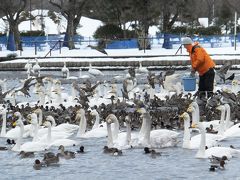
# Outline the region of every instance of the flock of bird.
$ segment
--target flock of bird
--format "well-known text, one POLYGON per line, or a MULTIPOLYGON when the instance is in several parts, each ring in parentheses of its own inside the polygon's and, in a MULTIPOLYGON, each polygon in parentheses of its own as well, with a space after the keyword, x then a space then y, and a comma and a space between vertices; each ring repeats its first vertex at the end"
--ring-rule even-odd
POLYGON ((184 92, 181 82, 182 74, 177 74, 172 68, 157 75, 146 68, 139 61, 139 68, 130 67, 126 75, 113 78, 110 82, 93 80, 95 76, 104 78, 104 74, 90 65, 89 70, 90 77, 85 77, 80 84, 76 78, 70 78, 69 71, 65 62, 62 71, 62 78, 71 80, 71 93, 66 92, 61 85, 61 80, 47 76, 41 76, 37 58, 34 67, 29 61, 25 67, 27 71, 27 77, 20 87, 15 87, 8 90, 4 87, 8 80, 1 81, 0 101, 1 105, 0 112, 2 120, 0 136, 7 139, 8 147, 1 146, 0 150, 10 150, 18 152, 21 158, 34 157, 34 152, 49 151, 43 154, 43 160, 35 159, 33 168, 37 169, 58 164, 60 158, 70 159, 75 158, 77 153, 84 153, 84 146, 80 146, 79 138, 107 138, 107 143, 102 152, 113 155, 121 155, 123 150, 131 148, 143 148, 145 153, 155 158, 161 156, 161 152, 156 152, 155 148, 174 147, 182 143, 182 148, 191 149, 198 149, 196 158, 209 158, 212 164, 209 170, 223 169, 226 160, 240 155, 240 150, 230 147, 222 147, 219 143, 232 137, 240 137, 240 94, 238 88, 238 82, 231 77, 224 78, 231 65, 227 64, 223 65, 217 73, 224 83, 229 79, 233 83, 226 89, 216 85, 214 94, 210 99, 194 97, 191 92, 184 92), (79 146, 79 151, 73 152, 64 149, 70 146, 79 146), (39 99, 36 101, 27 101, 34 92, 39 99), (26 102, 18 102, 17 97, 21 95, 26 96, 26 102), (49 150, 58 146, 59 153, 55 154, 49 150), (139 78, 146 79, 146 84, 139 84, 139 78), (183 139, 178 138, 183 131, 183 139), (27 138, 31 141, 22 141, 27 138))

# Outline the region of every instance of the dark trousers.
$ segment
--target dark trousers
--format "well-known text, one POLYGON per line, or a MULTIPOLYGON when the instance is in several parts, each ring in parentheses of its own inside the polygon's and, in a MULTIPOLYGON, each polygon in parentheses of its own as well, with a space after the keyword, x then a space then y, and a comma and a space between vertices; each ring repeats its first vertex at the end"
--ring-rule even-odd
POLYGON ((208 98, 213 95, 214 82, 215 74, 214 69, 212 68, 210 68, 206 73, 201 76, 199 76, 199 87, 198 91, 199 91, 200 98, 205 97, 206 93, 208 98))

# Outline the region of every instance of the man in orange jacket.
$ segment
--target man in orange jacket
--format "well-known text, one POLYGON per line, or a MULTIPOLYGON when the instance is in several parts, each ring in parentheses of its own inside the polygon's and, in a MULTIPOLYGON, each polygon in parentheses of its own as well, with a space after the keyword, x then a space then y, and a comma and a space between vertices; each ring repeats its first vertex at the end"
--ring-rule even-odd
POLYGON ((197 71, 199 75, 199 84, 198 93, 200 98, 203 97, 207 96, 208 97, 212 96, 213 92, 214 84, 215 71, 214 70, 215 64, 214 62, 205 50, 205 49, 201 47, 198 43, 193 43, 192 39, 188 37, 184 37, 186 38, 183 38, 182 43, 186 49, 190 56, 191 64, 192 68, 191 72, 191 76, 195 76, 195 72, 197 71))

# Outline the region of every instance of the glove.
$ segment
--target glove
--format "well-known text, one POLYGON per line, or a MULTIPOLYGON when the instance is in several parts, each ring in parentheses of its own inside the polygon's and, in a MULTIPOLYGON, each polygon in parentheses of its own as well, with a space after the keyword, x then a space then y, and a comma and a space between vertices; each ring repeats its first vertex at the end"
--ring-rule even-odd
POLYGON ((195 73, 196 71, 192 69, 190 75, 190 77, 195 77, 195 73))

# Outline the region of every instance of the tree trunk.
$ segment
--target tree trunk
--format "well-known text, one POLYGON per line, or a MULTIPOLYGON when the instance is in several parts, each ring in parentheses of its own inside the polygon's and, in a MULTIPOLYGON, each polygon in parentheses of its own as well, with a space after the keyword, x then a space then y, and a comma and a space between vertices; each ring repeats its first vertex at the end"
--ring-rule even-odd
POLYGON ((67 38, 66 37, 67 42, 64 42, 68 45, 67 46, 70 50, 75 48, 74 41, 73 43, 74 38, 73 40, 74 36, 74 18, 73 14, 69 14, 68 19, 67 28, 66 32, 67 38))

